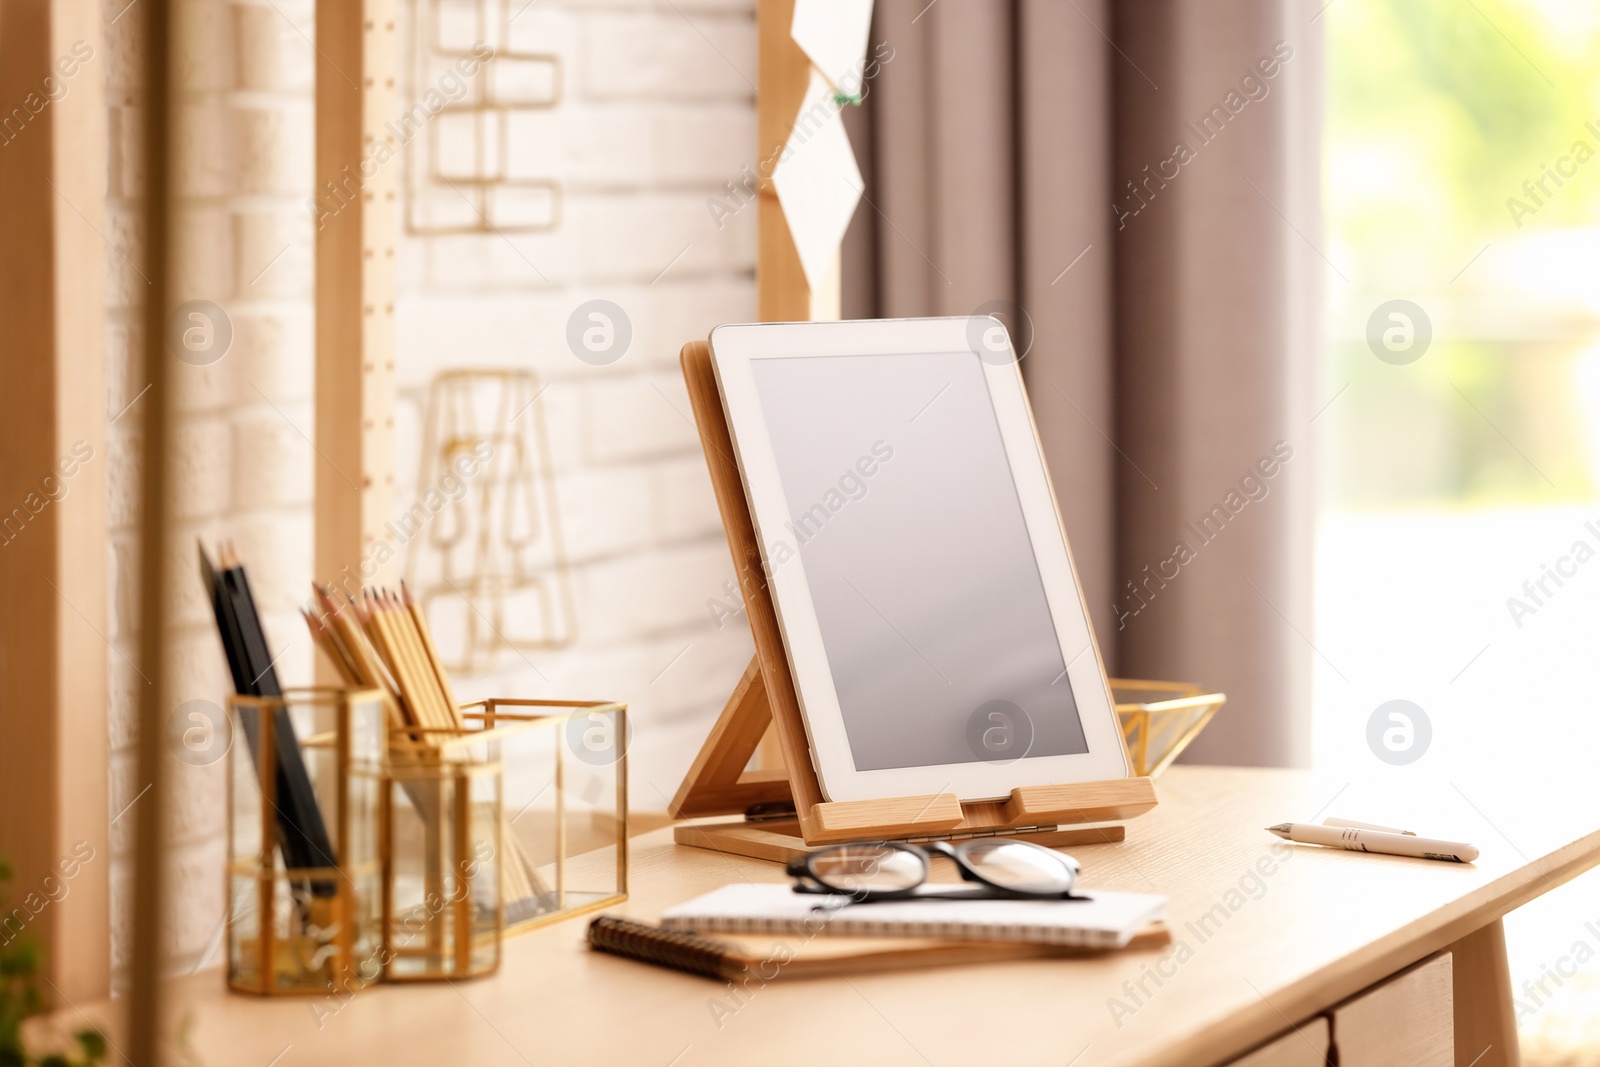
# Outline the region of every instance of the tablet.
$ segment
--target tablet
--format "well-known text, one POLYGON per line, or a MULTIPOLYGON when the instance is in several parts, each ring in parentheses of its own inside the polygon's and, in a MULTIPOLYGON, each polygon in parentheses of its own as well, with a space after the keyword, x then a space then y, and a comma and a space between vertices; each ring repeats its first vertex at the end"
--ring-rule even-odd
POLYGON ((1125 748, 1010 341, 998 319, 960 318, 721 326, 709 336, 712 360, 821 787, 830 802, 954 792, 962 800, 1002 798, 1015 787, 1123 778, 1129 774, 1125 748))

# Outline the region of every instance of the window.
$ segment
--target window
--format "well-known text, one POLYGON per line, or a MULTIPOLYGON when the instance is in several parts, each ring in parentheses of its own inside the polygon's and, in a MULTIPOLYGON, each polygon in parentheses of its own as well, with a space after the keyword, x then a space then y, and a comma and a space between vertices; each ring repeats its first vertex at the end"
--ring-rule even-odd
MULTIPOLYGON (((1409 774, 1468 795, 1507 759, 1524 772, 1580 773, 1600 750, 1586 674, 1600 633, 1600 145, 1600 6, 1568 0, 1337 0, 1328 7, 1329 74, 1325 175, 1329 271, 1323 414, 1323 502, 1317 552, 1316 754, 1319 765, 1341 775, 1409 774), (1381 764, 1382 730, 1368 738, 1372 716, 1390 700, 1409 700, 1427 722, 1393 734, 1390 743, 1428 746, 1425 755, 1392 771, 1381 764)), ((1570 893, 1508 923, 1515 989, 1568 951, 1583 929, 1570 893)), ((1600 963, 1586 967, 1520 1019, 1530 1051, 1600 990, 1600 963)))

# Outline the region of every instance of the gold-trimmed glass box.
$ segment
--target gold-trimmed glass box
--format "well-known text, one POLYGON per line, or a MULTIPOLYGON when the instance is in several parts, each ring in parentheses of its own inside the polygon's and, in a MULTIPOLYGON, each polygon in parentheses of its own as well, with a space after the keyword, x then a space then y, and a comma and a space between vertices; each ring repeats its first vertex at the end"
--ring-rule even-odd
POLYGON ((289 690, 279 697, 231 696, 228 718, 234 734, 228 755, 227 982, 232 990, 262 995, 340 993, 378 978, 382 874, 377 818, 387 742, 386 706, 380 691, 321 687, 289 690))
POLYGON ((627 899, 627 753, 630 737, 626 706, 622 703, 489 698, 460 706, 469 729, 497 736, 505 777, 506 933, 517 933, 622 902, 627 899))
POLYGON ((453 728, 398 727, 390 731, 388 771, 381 796, 379 822, 384 851, 382 963, 385 981, 418 981, 469 978, 491 973, 499 967, 504 916, 502 829, 504 820, 501 748, 504 738, 491 732, 453 728))

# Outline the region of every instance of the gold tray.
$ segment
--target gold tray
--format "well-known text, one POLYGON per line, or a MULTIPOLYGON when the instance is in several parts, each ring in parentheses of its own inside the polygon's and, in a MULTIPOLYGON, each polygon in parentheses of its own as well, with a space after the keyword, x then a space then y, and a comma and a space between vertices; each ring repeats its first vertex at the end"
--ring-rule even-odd
POLYGON ((1191 683, 1112 678, 1110 686, 1135 775, 1158 777, 1204 728, 1226 700, 1225 694, 1191 683))

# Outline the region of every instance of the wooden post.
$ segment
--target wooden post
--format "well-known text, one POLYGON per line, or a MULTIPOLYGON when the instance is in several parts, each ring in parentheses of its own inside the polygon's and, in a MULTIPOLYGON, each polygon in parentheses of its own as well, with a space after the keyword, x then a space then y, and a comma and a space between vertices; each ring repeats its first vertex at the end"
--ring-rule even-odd
POLYGON ((315 568, 318 577, 350 591, 389 572, 390 547, 379 539, 389 517, 393 493, 394 293, 396 198, 403 151, 386 125, 395 119, 396 0, 320 0, 316 7, 317 66, 315 96, 316 415, 315 568))
POLYGON ((838 319, 840 315, 840 275, 837 255, 829 284, 814 293, 810 288, 770 176, 787 141, 810 78, 811 62, 790 35, 795 0, 758 0, 758 151, 760 185, 758 219, 758 315, 761 321, 801 321, 838 319))
POLYGON ((0 56, 0 288, 0 394, 8 401, 0 426, 0 649, 0 855, 11 863, 10 910, 0 916, 0 941, 36 936, 46 950, 46 995, 80 1001, 109 993, 108 667, 106 569, 106 428, 108 419, 103 336, 104 218, 104 60, 99 5, 89 0, 30 0, 5 5, 0 56))
POLYGON ((166 728, 169 690, 166 684, 168 595, 168 450, 175 355, 166 349, 166 319, 170 310, 171 246, 172 17, 170 0, 144 0, 143 207, 146 291, 143 312, 143 364, 150 391, 140 410, 144 458, 141 475, 138 668, 140 679, 137 779, 141 796, 131 809, 136 839, 132 918, 132 959, 127 1024, 130 1063, 161 1064, 165 1026, 166 900, 165 806, 166 728))

